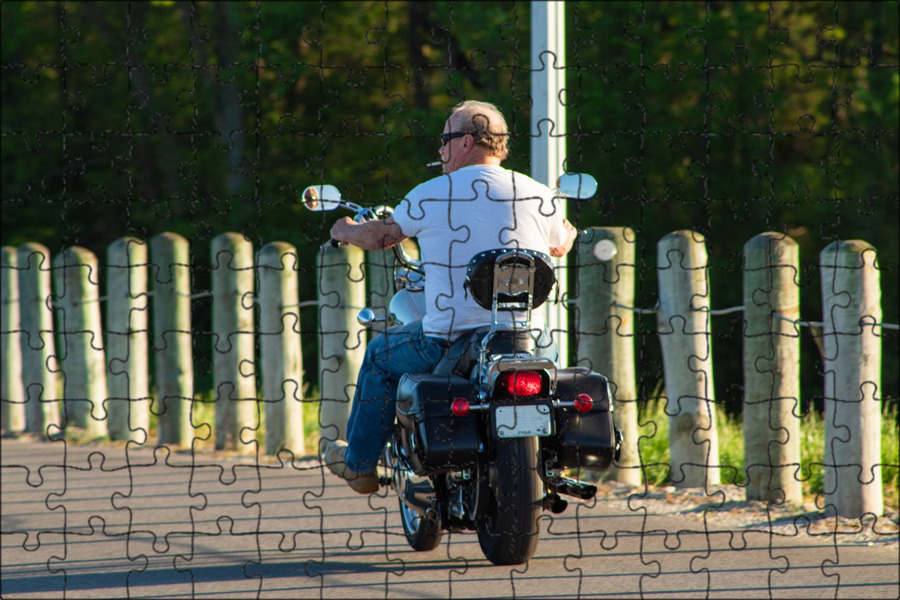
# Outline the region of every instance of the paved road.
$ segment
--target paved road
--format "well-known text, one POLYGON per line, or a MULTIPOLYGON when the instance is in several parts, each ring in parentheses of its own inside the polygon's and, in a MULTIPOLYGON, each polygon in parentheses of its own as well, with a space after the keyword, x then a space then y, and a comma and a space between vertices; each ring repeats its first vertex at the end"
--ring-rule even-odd
POLYGON ((4 440, 2 446, 2 567, 0 586, 3 598, 108 597, 293 598, 638 597, 657 598, 899 597, 897 545, 848 545, 833 536, 814 535, 801 527, 790 535, 772 535, 772 531, 717 530, 700 519, 655 514, 635 501, 629 509, 612 509, 602 501, 570 505, 564 514, 542 519, 541 539, 535 558, 522 568, 494 567, 482 557, 474 533, 452 534, 432 553, 415 553, 406 545, 395 508, 397 500, 386 492, 360 497, 322 470, 315 460, 259 463, 254 459, 195 457, 166 449, 130 451, 4 440))

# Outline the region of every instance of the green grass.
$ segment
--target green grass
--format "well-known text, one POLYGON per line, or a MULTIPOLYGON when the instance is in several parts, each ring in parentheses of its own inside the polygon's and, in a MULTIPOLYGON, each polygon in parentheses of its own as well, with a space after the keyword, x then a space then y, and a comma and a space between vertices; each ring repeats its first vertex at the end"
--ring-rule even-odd
MULTIPOLYGON (((665 412, 665 403, 659 388, 649 401, 642 403, 639 413, 639 449, 647 483, 654 486, 669 485, 668 417, 665 412)), ((825 424, 822 415, 811 410, 801 421, 801 469, 799 475, 801 479, 804 496, 811 499, 824 492, 824 472, 825 424)), ((900 458, 900 437, 898 433, 898 412, 896 403, 885 403, 882 418, 881 472, 885 508, 897 510, 900 503, 900 458)), ((717 411, 716 417, 719 448, 719 464, 723 465, 721 480, 723 484, 743 485, 746 481, 744 469, 744 438, 741 418, 727 417, 723 411, 717 411)))
POLYGON ((743 468, 745 448, 742 419, 726 415, 725 410, 717 410, 716 417, 719 452, 719 464, 723 465, 720 478, 722 484, 729 484, 742 485, 746 484, 746 473, 743 468))
MULTIPOLYGON (((825 423, 822 415, 811 410, 801 421, 801 469, 800 476, 803 480, 803 491, 805 496, 815 496, 824 493, 824 471, 825 423)), ((898 437, 897 404, 886 402, 883 407, 881 425, 881 472, 884 503, 885 507, 897 510, 900 498, 900 470, 898 466, 900 450, 900 437, 898 437)))
POLYGON ((825 425, 823 415, 811 409, 801 420, 801 468, 799 476, 802 480, 802 486, 804 497, 811 496, 824 493, 824 469, 825 425))
MULTIPOLYGON (((640 429, 639 449, 644 467, 645 477, 648 484, 656 486, 669 484, 669 469, 670 459, 668 439, 668 416, 665 411, 665 400, 658 397, 641 405, 639 419, 640 429)), ((719 464, 726 466, 721 472, 722 483, 742 485, 746 479, 743 469, 744 441, 741 420, 726 416, 723 411, 717 411, 716 419, 719 447, 719 464)))
MULTIPOLYGON (((215 403, 212 389, 195 394, 192 409, 192 423, 195 429, 194 447, 201 451, 213 451, 215 444, 215 403)), ((304 434, 304 454, 314 456, 317 452, 317 445, 319 437, 319 408, 318 393, 315 387, 305 384, 303 389, 304 399, 302 403, 302 419, 304 434)), ((265 444, 266 417, 264 404, 260 402, 257 406, 259 423, 255 436, 260 452, 264 454, 265 444)), ((154 446, 158 440, 158 416, 151 411, 150 422, 149 443, 154 446)), ((155 398, 155 389, 152 393, 155 398)))
POLYGON ((639 452, 644 471, 644 479, 649 485, 656 486, 667 484, 669 480, 669 469, 670 457, 668 443, 668 417, 665 412, 665 401, 657 398, 642 404, 639 411, 639 438, 638 442, 639 452))

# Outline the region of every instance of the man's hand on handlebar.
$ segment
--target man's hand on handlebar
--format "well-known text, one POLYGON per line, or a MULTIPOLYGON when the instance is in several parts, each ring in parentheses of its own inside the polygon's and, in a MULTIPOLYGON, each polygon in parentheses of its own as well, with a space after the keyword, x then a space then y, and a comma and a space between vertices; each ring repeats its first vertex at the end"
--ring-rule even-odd
POLYGON ((377 250, 388 249, 403 241, 408 237, 403 234, 399 226, 391 217, 381 220, 375 220, 358 223, 347 216, 335 222, 330 233, 332 238, 340 242, 349 243, 365 250, 377 250))
POLYGON ((566 230, 566 239, 562 245, 550 248, 550 255, 557 258, 562 257, 570 251, 578 234, 578 230, 566 219, 563 224, 566 230))
POLYGON ((339 219, 335 222, 330 231, 331 238, 339 242, 349 242, 350 228, 360 225, 350 217, 345 216, 345 217, 339 219))

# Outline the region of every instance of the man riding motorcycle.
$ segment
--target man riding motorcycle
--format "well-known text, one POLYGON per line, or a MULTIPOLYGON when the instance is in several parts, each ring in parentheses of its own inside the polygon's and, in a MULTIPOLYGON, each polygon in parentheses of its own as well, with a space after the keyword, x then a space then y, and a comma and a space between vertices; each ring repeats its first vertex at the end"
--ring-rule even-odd
MULTIPOLYGON (((332 239, 370 250, 388 249, 411 237, 417 238, 426 275, 426 317, 422 320, 389 329, 369 343, 359 374, 347 428, 347 442, 329 441, 323 449, 326 466, 360 494, 374 493, 379 487, 376 465, 394 424, 397 382, 404 373, 428 373, 444 355, 451 342, 463 333, 491 324, 491 311, 480 307, 463 288, 469 258, 494 247, 536 250, 559 258, 571 250, 577 231, 563 216, 552 189, 520 173, 504 169, 500 164, 508 155, 508 127, 499 109, 490 103, 467 101, 456 106, 444 125, 440 154, 443 174, 413 188, 387 219, 356 222, 347 216, 335 223, 331 230, 332 239)), ((544 329, 536 314, 531 323, 535 328, 544 329)), ((512 322, 517 313, 507 313, 504 318, 512 322)))

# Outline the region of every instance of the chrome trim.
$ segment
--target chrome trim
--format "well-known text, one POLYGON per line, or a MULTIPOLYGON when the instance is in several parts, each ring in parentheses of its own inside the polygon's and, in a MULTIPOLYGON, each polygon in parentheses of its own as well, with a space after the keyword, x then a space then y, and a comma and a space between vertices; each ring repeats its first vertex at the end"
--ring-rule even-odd
POLYGON ((497 380, 502 373, 508 371, 542 371, 547 374, 549 381, 549 396, 555 394, 558 367, 555 362, 546 358, 535 358, 531 357, 515 358, 502 356, 492 360, 482 368, 480 385, 486 394, 493 390, 497 380))
POLYGON ((396 270, 395 279, 395 292, 404 289, 411 291, 423 291, 425 286, 425 278, 422 273, 403 268, 396 270))

